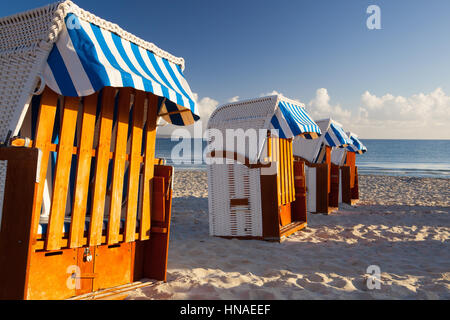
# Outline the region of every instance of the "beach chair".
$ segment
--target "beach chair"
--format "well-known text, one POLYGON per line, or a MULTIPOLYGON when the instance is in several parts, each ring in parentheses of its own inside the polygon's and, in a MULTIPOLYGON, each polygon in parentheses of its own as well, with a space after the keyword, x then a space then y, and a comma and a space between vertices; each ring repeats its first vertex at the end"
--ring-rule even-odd
POLYGON ((293 143, 293 148, 294 158, 305 162, 306 166, 307 198, 308 211, 314 213, 319 213, 328 214, 338 209, 339 175, 338 167, 331 162, 331 153, 332 149, 341 148, 345 147, 351 142, 343 130, 341 125, 337 122, 330 118, 316 121, 323 134, 320 138, 315 140, 295 139, 293 143))
POLYGON ((228 238, 255 239, 274 241, 281 241, 291 234, 307 226, 306 207, 305 172, 304 161, 294 161, 292 150, 292 138, 297 137, 313 139, 320 135, 320 130, 301 104, 279 95, 270 96, 226 104, 218 107, 211 116, 208 123, 208 169, 209 217, 210 235, 228 238), (221 138, 223 143, 218 143, 221 138))
POLYGON ((122 291, 138 279, 152 279, 166 281, 167 258, 170 228, 173 168, 165 165, 163 160, 155 158, 156 125, 159 117, 175 125, 188 125, 199 119, 191 91, 182 73, 184 61, 84 10, 68 0, 0 19, 0 141, 0 218, 0 299, 64 299, 119 286, 122 291))
POLYGON ((352 205, 356 204, 359 200, 358 169, 356 165, 356 154, 364 154, 367 150, 366 146, 359 140, 357 135, 351 132, 347 132, 347 134, 350 139, 351 143, 345 148, 333 149, 331 156, 332 165, 333 165, 337 168, 336 173, 339 174, 339 191, 338 202, 341 203, 343 202, 352 205))

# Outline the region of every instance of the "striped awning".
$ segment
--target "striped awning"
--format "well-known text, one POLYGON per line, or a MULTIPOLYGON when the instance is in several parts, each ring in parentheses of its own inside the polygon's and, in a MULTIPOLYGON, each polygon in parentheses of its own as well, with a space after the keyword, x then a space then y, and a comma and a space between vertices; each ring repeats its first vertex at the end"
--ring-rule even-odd
POLYGON ((65 23, 49 56, 44 71, 44 80, 49 87, 59 94, 66 96, 79 97, 92 94, 106 86, 119 87, 132 87, 136 89, 152 93, 161 97, 159 114, 168 122, 177 125, 190 125, 199 119, 197 108, 193 95, 179 65, 158 56, 154 53, 144 49, 136 44, 122 38, 116 34, 79 18, 70 12, 65 19, 65 23))
POLYGON ((351 144, 352 142, 347 135, 340 126, 334 123, 330 123, 330 125, 327 131, 324 136, 325 144, 331 147, 345 147, 351 144))
POLYGON ((348 151, 354 152, 360 154, 362 154, 366 152, 367 150, 366 146, 357 138, 357 136, 351 133, 350 132, 349 136, 352 142, 349 146, 346 147, 348 151))
POLYGON ((319 127, 310 116, 309 116, 304 107, 284 101, 279 101, 278 107, 275 112, 271 120, 271 127, 278 130, 279 138, 294 138, 292 137, 300 136, 306 139, 315 139, 321 135, 321 131, 319 127))

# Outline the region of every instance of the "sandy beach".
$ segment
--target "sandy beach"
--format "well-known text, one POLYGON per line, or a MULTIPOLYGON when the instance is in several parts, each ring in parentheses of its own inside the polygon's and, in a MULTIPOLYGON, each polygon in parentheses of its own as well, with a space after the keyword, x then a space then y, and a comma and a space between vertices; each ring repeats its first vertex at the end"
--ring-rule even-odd
POLYGON ((205 171, 178 171, 175 175, 172 221, 168 263, 168 282, 156 284, 134 291, 128 299, 450 299, 450 179, 440 179, 376 176, 360 176, 360 203, 354 207, 342 205, 339 211, 330 215, 309 215, 307 228, 291 236, 281 244, 257 241, 228 240, 209 236, 207 175, 205 171), (378 266, 381 271, 381 289, 367 289, 367 268, 370 264, 378 266))

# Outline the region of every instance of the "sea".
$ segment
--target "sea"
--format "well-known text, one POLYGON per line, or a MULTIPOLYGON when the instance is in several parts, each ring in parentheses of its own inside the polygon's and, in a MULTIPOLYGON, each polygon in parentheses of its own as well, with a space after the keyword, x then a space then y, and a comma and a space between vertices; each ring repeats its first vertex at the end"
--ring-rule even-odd
MULTIPOLYGON (((356 160, 359 174, 418 177, 427 177, 446 178, 450 179, 450 140, 394 140, 360 139, 366 146, 368 150, 365 154, 357 155, 356 160)), ((168 164, 174 166, 176 170, 206 170, 206 164, 203 158, 203 153, 207 145, 206 141, 199 139, 172 140, 171 138, 159 137, 156 141, 156 157, 165 158, 168 164), (189 146, 192 148, 189 153, 189 146), (184 150, 187 154, 182 154, 184 150)))

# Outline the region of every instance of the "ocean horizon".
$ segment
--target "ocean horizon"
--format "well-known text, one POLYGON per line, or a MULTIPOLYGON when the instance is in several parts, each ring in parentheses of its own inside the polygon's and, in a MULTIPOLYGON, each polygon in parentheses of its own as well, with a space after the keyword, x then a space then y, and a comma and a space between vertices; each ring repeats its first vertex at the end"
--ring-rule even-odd
MULTIPOLYGON (((368 149, 367 153, 356 156, 356 163, 359 175, 377 175, 436 178, 446 178, 450 179, 450 140, 440 140, 388 139, 361 139, 368 149)), ((164 136, 158 136, 156 140, 156 157, 165 158, 168 164, 173 166, 179 170, 206 170, 206 165, 202 158, 202 154, 195 152, 194 147, 195 140, 198 145, 199 139, 191 139, 191 161, 180 164, 172 156, 172 150, 182 140, 176 141, 172 141, 170 137, 164 136)), ((202 142, 202 151, 206 148, 207 143, 204 139, 202 142)))

